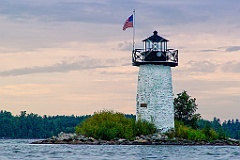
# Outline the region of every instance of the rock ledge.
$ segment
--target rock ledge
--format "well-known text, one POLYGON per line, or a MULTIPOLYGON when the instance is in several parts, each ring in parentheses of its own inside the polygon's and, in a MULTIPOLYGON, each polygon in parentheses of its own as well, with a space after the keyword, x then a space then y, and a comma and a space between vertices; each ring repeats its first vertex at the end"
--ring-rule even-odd
POLYGON ((83 135, 78 135, 74 133, 65 133, 61 132, 56 136, 51 137, 44 140, 40 140, 32 142, 31 144, 65 144, 86 145, 205 145, 224 146, 228 145, 235 146, 240 146, 240 141, 235 139, 231 139, 231 138, 224 140, 204 141, 195 141, 183 139, 175 138, 170 139, 165 135, 164 135, 157 133, 152 135, 144 136, 145 135, 138 136, 133 140, 128 140, 120 138, 116 138, 112 140, 108 141, 104 140, 98 140, 91 137, 87 137, 83 135))

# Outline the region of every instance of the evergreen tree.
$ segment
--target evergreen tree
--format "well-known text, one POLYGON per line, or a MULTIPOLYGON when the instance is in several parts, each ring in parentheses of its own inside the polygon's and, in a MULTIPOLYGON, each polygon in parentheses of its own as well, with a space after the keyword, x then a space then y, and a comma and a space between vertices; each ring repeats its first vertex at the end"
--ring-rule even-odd
POLYGON ((196 98, 190 98, 192 97, 187 94, 187 91, 184 90, 184 91, 178 94, 176 98, 174 98, 174 102, 175 118, 176 120, 183 121, 185 125, 188 125, 194 128, 197 128, 197 122, 200 118, 201 117, 200 114, 196 113, 195 113, 197 109, 196 98))

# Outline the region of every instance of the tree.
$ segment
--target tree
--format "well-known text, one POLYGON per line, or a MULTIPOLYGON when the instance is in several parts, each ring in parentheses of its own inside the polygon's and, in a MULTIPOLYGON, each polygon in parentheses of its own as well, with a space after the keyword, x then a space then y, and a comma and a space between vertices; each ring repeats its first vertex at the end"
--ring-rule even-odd
POLYGON ((195 113, 197 109, 196 98, 190 98, 192 97, 187 94, 187 91, 184 90, 184 91, 178 94, 176 98, 174 98, 174 108, 175 112, 174 117, 175 115, 175 120, 183 121, 184 124, 190 126, 194 128, 196 128, 198 127, 197 122, 200 118, 201 117, 200 114, 196 113, 195 113))

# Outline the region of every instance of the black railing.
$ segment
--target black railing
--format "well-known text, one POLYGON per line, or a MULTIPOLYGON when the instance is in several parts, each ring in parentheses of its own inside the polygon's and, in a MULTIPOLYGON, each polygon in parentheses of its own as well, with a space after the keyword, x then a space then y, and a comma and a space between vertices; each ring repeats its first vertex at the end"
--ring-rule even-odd
POLYGON ((177 66, 178 64, 178 50, 172 49, 168 49, 165 51, 159 51, 149 50, 147 51, 143 49, 134 49, 132 53, 132 62, 134 66, 138 66, 142 64, 151 64, 149 63, 158 64, 163 64, 171 66, 177 66))

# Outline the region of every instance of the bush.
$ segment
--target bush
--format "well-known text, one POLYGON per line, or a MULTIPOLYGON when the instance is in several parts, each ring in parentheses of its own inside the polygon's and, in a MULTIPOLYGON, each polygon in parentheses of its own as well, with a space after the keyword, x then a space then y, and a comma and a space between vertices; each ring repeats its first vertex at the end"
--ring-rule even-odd
POLYGON ((186 139, 198 141, 202 140, 205 141, 209 141, 218 139, 219 135, 211 128, 208 126, 201 130, 197 129, 194 129, 188 126, 185 126, 183 122, 181 121, 175 121, 175 135, 176 137, 186 139))
POLYGON ((91 117, 90 117, 80 124, 80 125, 76 126, 76 133, 78 134, 82 134, 88 137, 93 137, 97 139, 108 140, 110 140, 116 138, 121 138, 128 139, 130 140, 135 138, 135 136, 140 135, 147 135, 156 132, 156 129, 153 124, 150 123, 145 121, 139 121, 135 122, 135 120, 131 118, 126 118, 123 113, 105 110, 97 112, 95 112, 93 116, 91 117))
POLYGON ((206 140, 210 141, 208 140, 212 141, 210 140, 215 140, 219 138, 219 135, 215 132, 217 131, 214 131, 211 127, 210 123, 206 123, 205 127, 202 129, 202 134, 203 132, 206 136, 206 140))
POLYGON ((134 125, 133 127, 135 132, 135 136, 146 135, 148 135, 156 132, 157 131, 153 123, 149 123, 148 121, 140 120, 138 120, 134 125))

